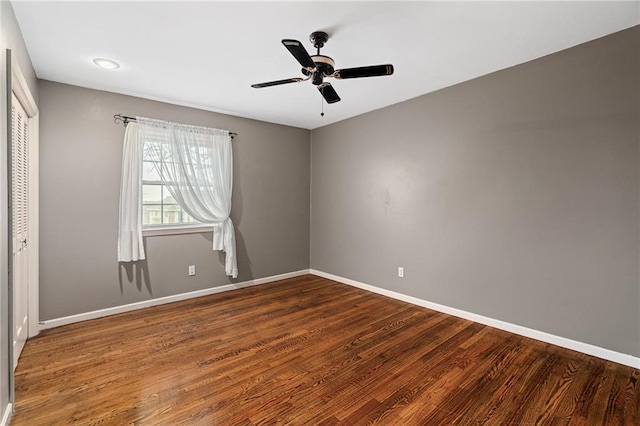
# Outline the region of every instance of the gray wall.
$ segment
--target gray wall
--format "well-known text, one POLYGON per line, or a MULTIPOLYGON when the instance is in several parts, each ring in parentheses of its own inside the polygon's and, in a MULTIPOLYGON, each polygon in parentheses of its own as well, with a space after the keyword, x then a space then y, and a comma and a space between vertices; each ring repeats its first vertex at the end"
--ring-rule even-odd
POLYGON ((558 53, 408 101, 312 131, 312 193, 311 268, 438 303, 632 355, 640 356, 639 213, 639 153, 638 144, 640 31, 637 27, 558 53), (405 279, 397 278, 397 266, 405 267, 405 279))
POLYGON ((9 402, 10 387, 9 376, 11 369, 9 365, 8 350, 12 333, 9 328, 8 309, 8 239, 7 165, 7 122, 8 100, 10 95, 7 91, 7 67, 5 49, 11 49, 13 57, 17 62, 36 101, 38 100, 38 93, 35 74, 11 5, 8 1, 2 0, 0 4, 0 158, 0 349, 0 391, 0 417, 5 411, 9 402))
POLYGON ((40 80, 41 139, 40 158, 41 195, 40 318, 44 320, 145 300, 300 270, 309 268, 309 204, 310 154, 309 131, 110 93, 40 80), (232 219, 236 227, 239 275, 237 281, 224 276, 223 254, 212 251, 212 233, 149 237, 145 238, 147 260, 136 265, 119 265, 116 259, 120 173, 124 127, 113 122, 115 113, 145 116, 165 120, 232 130, 240 134, 233 140, 234 176, 232 219), (196 264, 197 276, 187 277, 187 267, 196 264))

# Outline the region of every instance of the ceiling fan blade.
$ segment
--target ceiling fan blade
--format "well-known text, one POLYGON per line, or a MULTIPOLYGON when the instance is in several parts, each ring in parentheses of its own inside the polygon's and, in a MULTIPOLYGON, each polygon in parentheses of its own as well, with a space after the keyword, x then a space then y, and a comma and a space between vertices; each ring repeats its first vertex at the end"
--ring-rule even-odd
POLYGON ((320 92, 328 104, 336 103, 341 100, 339 96, 335 90, 330 83, 324 83, 320 85, 319 84, 318 88, 320 92))
POLYGON ((259 88, 275 86, 285 84, 299 82, 305 80, 301 78, 289 78, 291 79, 287 79, 274 81, 262 83, 254 84, 251 85, 252 88, 259 88))
POLYGON ((299 41, 290 39, 283 39, 282 43, 301 65, 306 68, 314 68, 317 66, 315 64, 304 47, 299 41))
POLYGON ((351 68, 336 70, 335 77, 339 79, 346 79, 367 77, 380 76, 392 75, 394 72, 394 67, 390 63, 385 65, 380 65, 351 68))

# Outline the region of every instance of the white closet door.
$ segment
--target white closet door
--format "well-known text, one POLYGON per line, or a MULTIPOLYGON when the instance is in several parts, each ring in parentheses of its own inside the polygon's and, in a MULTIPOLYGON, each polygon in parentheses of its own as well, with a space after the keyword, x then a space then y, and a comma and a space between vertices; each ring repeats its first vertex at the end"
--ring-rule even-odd
POLYGON ((29 139, 28 117, 24 109, 16 97, 12 93, 12 175, 12 231, 13 253, 13 329, 14 370, 17 365, 19 357, 28 336, 28 263, 29 207, 28 157, 29 139))

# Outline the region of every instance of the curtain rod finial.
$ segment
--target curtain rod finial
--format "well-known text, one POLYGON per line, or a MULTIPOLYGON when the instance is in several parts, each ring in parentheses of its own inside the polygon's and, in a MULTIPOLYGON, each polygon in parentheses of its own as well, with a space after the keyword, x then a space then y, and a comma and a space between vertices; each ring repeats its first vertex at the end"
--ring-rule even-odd
POLYGON ((114 117, 114 122, 117 124, 122 123, 126 127, 129 123, 131 121, 135 121, 135 119, 136 118, 127 116, 120 114, 115 114, 114 117))

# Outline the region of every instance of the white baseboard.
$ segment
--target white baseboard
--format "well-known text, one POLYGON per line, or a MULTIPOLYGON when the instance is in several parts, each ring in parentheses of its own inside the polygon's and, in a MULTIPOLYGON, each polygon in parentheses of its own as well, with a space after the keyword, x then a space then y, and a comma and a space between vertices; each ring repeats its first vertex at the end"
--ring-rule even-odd
POLYGON ((4 411, 1 422, 0 421, 0 426, 8 426, 10 423, 11 418, 13 410, 13 405, 12 403, 8 403, 4 411))
POLYGON ((577 341, 536 330, 469 312, 424 300, 349 279, 320 271, 311 269, 309 273, 322 277, 399 300, 451 315, 534 339, 594 356, 628 366, 640 369, 640 358, 630 355, 621 353, 593 345, 577 341))
POLYGON ((238 289, 272 282, 309 274, 309 269, 287 273, 236 283, 169 296, 108 308, 93 311, 39 322, 40 330, 44 330, 69 324, 98 318, 130 311, 174 302, 238 289))

